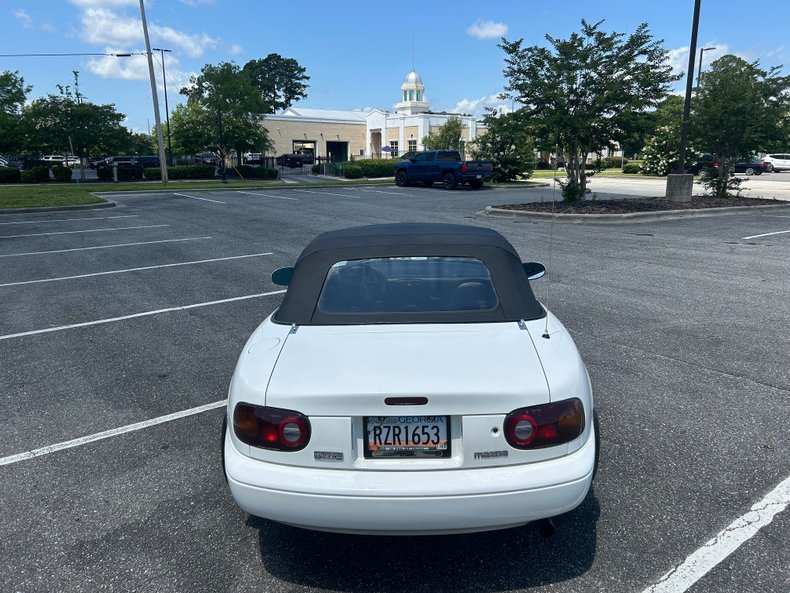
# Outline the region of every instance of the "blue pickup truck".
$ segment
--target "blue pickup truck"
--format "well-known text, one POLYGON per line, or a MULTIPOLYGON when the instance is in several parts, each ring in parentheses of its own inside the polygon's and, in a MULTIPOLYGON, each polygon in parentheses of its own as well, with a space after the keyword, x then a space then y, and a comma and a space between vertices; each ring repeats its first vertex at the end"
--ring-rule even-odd
POLYGON ((478 189, 482 187, 484 181, 491 180, 493 168, 491 161, 462 161, 458 151, 450 150, 432 150, 419 152, 414 156, 397 164, 395 172, 395 180, 397 185, 402 187, 414 182, 421 182, 428 188, 436 182, 441 182, 444 188, 449 190, 453 189, 459 184, 467 183, 472 189, 478 189))

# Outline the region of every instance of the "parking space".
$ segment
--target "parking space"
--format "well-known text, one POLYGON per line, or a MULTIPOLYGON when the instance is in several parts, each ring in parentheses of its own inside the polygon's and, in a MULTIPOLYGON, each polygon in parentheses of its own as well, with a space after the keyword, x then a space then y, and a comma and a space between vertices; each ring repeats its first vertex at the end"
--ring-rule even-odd
POLYGON ((787 279, 790 269, 790 208, 707 218, 599 225, 482 217, 479 212, 489 204, 544 200, 547 189, 459 191, 386 186, 114 194, 115 209, 0 216, 0 501, 0 591, 407 591, 692 591, 788 591, 790 495, 783 490, 764 506, 765 497, 790 477, 790 437, 786 424, 790 386, 787 279), (272 269, 292 264, 304 245, 319 232, 352 225, 402 221, 470 223, 496 228, 512 242, 524 259, 544 261, 550 274, 535 284, 536 293, 570 329, 590 372, 604 435, 601 468, 591 495, 577 510, 556 519, 557 534, 545 540, 531 527, 475 535, 397 539, 311 533, 246 516, 234 504, 223 481, 219 452, 221 408, 236 359, 251 331, 281 302, 282 290, 269 281, 272 269), (765 520, 765 508, 772 518, 722 557, 694 553, 714 546, 735 522, 765 520))

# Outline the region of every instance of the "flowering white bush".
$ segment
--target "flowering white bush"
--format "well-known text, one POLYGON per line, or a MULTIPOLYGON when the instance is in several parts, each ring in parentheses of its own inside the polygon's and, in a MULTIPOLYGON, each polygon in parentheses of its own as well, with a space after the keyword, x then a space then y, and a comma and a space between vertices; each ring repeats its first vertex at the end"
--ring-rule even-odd
MULTIPOLYGON (((675 171, 679 154, 680 132, 679 126, 665 126, 658 129, 655 135, 647 141, 641 155, 644 161, 641 172, 646 175, 665 176, 675 171)), ((691 166, 696 159, 698 154, 691 145, 686 148, 686 167, 691 166)))

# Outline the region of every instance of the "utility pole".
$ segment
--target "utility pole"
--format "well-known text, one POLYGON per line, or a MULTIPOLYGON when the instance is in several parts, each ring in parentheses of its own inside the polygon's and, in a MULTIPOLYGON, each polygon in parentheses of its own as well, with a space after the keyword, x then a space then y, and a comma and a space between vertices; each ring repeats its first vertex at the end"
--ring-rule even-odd
POLYGON ((683 116, 682 122, 678 163, 675 172, 667 176, 666 197, 671 200, 681 202, 691 201, 693 190, 693 175, 685 173, 685 158, 688 135, 689 119, 696 53, 700 8, 701 0, 695 0, 692 28, 691 42, 689 52, 689 58, 683 116))
POLYGON ((171 49, 153 48, 154 51, 160 51, 161 63, 163 74, 163 86, 165 98, 166 118, 168 153, 168 160, 167 162, 168 166, 172 165, 172 149, 170 127, 168 97, 166 79, 165 61, 164 54, 165 52, 170 53, 171 49))
POLYGON ((152 96, 158 144, 161 175, 162 184, 166 186, 168 182, 167 162, 165 155, 163 136, 160 116, 155 76, 154 72, 153 59, 148 31, 144 5, 144 0, 139 0, 144 35, 149 69, 149 74, 152 92, 152 96))
POLYGON ((699 87, 700 83, 701 71, 703 63, 703 55, 705 51, 710 51, 716 49, 716 47, 709 47, 705 48, 700 48, 699 57, 699 61, 697 77, 696 95, 698 99, 699 93, 699 87))

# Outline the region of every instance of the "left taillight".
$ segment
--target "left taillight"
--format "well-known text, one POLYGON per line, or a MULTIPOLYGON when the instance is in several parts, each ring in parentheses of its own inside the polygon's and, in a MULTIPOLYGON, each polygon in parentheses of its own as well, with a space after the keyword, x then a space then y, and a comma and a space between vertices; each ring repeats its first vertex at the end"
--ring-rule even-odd
POLYGON ((513 447, 519 449, 533 449, 559 445, 572 441, 582 434, 585 426, 584 406, 579 398, 573 398, 567 400, 536 406, 521 408, 510 412, 506 417, 504 423, 504 432, 507 442, 513 447))
POLYGON ((467 173, 468 171, 468 163, 464 162, 463 162, 461 166, 461 172, 463 173, 467 173))
POLYGON ((308 444, 311 434, 311 426, 308 417, 295 411, 255 405, 242 402, 234 407, 233 422, 234 433, 239 440, 248 445, 260 448, 282 451, 297 451, 302 449, 308 444))

